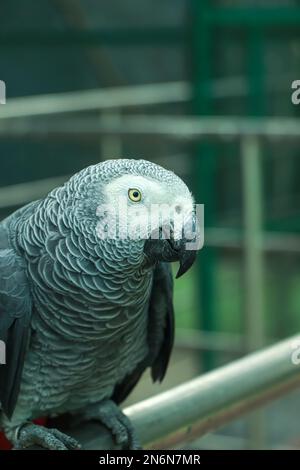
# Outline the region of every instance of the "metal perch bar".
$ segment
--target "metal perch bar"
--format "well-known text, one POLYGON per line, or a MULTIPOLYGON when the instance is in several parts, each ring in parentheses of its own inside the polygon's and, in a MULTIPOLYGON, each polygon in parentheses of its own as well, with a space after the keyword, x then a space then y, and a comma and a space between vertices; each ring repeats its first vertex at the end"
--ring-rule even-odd
MULTIPOLYGON (((0 137, 27 138, 55 138, 98 139, 103 135, 126 136, 154 136, 158 138, 167 138, 177 141, 196 141, 205 138, 216 138, 229 141, 236 138, 253 136, 271 139, 300 139, 299 119, 293 118, 269 118, 213 117, 201 118, 190 116, 179 116, 145 115, 123 116, 119 122, 100 122, 93 118, 72 118, 67 121, 46 119, 42 120, 28 119, 16 119, 17 113, 12 109, 6 113, 0 113, 0 137)), ((41 113, 41 109, 37 107, 35 116, 41 113)), ((22 118, 21 110, 17 118, 22 118)), ((65 112, 66 106, 60 111, 65 112)), ((88 109, 97 109, 97 105, 93 108, 88 109)), ((55 113, 59 112, 55 107, 55 113)))
MULTIPOLYGON (((124 86, 56 93, 10 98, 5 107, 0 107, 0 120, 4 119, 68 113, 75 113, 96 110, 106 110, 118 108, 125 108, 140 107, 164 104, 171 104, 189 102, 193 97, 193 89, 191 83, 184 81, 155 83, 140 85, 124 86)), ((220 98, 236 96, 245 96, 249 91, 248 83, 244 76, 221 77, 210 82, 211 89, 215 98, 220 98)), ((268 76, 269 91, 286 91, 286 83, 294 81, 292 76, 284 74, 276 77, 268 76)))
POLYGON ((97 110, 107 110, 117 108, 130 108, 138 106, 159 105, 166 103, 175 103, 186 102, 192 98, 192 91, 190 85, 186 82, 166 82, 164 83, 139 85, 130 87, 126 86, 120 87, 98 89, 32 96, 13 98, 4 106, 0 110, 0 120, 15 118, 78 112, 83 112, 97 110))
MULTIPOLYGON (((300 363, 300 334, 259 352, 254 353, 207 374, 125 409, 125 413, 130 417, 137 430, 139 436, 144 447, 149 448, 169 448, 197 438, 239 417, 244 414, 285 394, 300 386, 300 373, 298 363, 300 363)), ((103 427, 94 423, 88 423, 71 433, 81 441, 85 449, 111 449, 115 447, 108 431, 103 427)))

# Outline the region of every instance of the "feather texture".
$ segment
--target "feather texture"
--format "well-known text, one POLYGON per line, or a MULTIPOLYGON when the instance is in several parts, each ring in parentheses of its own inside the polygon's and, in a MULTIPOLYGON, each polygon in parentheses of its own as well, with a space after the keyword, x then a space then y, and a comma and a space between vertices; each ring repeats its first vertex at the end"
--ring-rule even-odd
POLYGON ((103 187, 115 178, 125 174, 141 175, 164 183, 168 188, 178 184, 186 192, 186 187, 174 174, 148 162, 131 160, 112 160, 88 168, 73 177, 63 186, 54 190, 44 199, 31 204, 18 211, 0 224, 0 338, 7 341, 8 364, 0 369, 0 400, 4 411, 9 418, 12 414, 11 426, 40 415, 61 413, 77 410, 88 404, 112 397, 119 402, 127 396, 147 367, 152 367, 152 380, 162 380, 166 372, 174 339, 173 285, 170 267, 163 263, 148 264, 143 251, 144 240, 99 239, 97 235, 97 207, 103 200, 103 187))

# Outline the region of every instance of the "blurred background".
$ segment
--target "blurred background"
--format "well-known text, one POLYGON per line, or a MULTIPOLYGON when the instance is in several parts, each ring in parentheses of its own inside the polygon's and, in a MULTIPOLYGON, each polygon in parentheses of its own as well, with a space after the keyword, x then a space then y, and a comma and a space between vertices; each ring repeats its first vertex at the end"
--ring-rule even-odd
MULTIPOLYGON (((181 176, 192 189, 197 202, 205 204, 205 245, 198 257, 197 266, 175 284, 175 301, 177 326, 176 347, 169 373, 162 386, 152 386, 147 374, 127 403, 133 403, 233 360, 245 354, 298 332, 300 325, 300 268, 300 196, 299 121, 300 107, 291 103, 292 82, 300 78, 300 6, 298 0, 127 0, 26 0, 1 0, 0 79, 6 82, 6 104, 0 106, 0 219, 22 205, 41 197, 81 168, 106 159, 119 157, 147 159, 171 169, 181 176)), ((300 392, 294 393, 247 417, 183 446, 196 449, 297 448, 300 444, 300 427, 299 422, 300 392)))

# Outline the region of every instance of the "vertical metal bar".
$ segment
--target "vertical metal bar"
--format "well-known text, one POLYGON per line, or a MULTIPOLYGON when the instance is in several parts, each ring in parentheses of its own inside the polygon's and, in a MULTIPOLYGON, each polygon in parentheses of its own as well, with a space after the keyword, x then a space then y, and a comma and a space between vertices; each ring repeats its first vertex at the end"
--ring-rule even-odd
MULTIPOLYGON (((263 255, 260 247, 262 228, 262 200, 263 202, 260 153, 260 143, 256 138, 246 139, 242 145, 243 151, 243 157, 245 227, 245 258, 246 302, 245 308, 246 338, 249 353, 250 352, 263 346, 264 340, 263 277, 263 255)), ((254 24, 248 30, 248 63, 249 85, 248 112, 253 116, 262 116, 265 111, 263 48, 263 30, 254 24)), ((249 447, 257 449, 264 448, 266 439, 264 411, 260 409, 249 418, 249 447)))
MULTIPOLYGON (((100 155, 103 160, 111 158, 122 158, 122 140, 121 136, 115 135, 108 135, 106 136, 101 136, 100 145, 100 155)), ((115 110, 110 110, 100 113, 100 123, 105 126, 105 125, 110 126, 116 125, 116 126, 120 125, 121 121, 121 112, 117 109, 113 109, 115 110)))
MULTIPOLYGON (((199 115, 206 115, 211 113, 212 109, 212 103, 209 82, 211 75, 212 36, 210 29, 210 25, 205 19, 205 14, 210 8, 208 0, 199 1, 195 0, 192 2, 193 8, 192 14, 193 16, 193 39, 192 50, 193 54, 194 90, 194 112, 199 115)), ((195 177, 193 186, 196 202, 205 204, 205 214, 206 226, 214 225, 215 195, 214 178, 215 162, 216 164, 215 151, 211 144, 203 143, 195 146, 195 177)), ((198 324, 204 331, 214 331, 216 328, 215 289, 215 276, 216 254, 214 249, 210 247, 205 247, 201 252, 199 259, 199 301, 201 308, 201 318, 198 319, 198 324)), ((205 370, 211 370, 215 365, 215 353, 212 351, 207 351, 203 353, 203 366, 205 370)))
POLYGON ((250 136, 242 139, 241 148, 242 162, 243 184, 244 212, 244 230, 245 282, 245 320, 247 347, 248 351, 253 351, 263 346, 264 342, 264 320, 263 315, 264 311, 263 290, 263 262, 262 239, 262 189, 261 172, 260 149, 260 143, 258 137, 250 136))
POLYGON ((260 116, 264 114, 266 105, 265 101, 264 84, 264 75, 263 52, 263 40, 262 31, 258 28, 254 28, 248 32, 248 62, 249 84, 248 111, 252 116, 260 116))
MULTIPOLYGON (((241 145, 243 184, 244 212, 244 227, 245 233, 244 238, 245 294, 245 333, 247 344, 247 348, 249 352, 259 349, 264 345, 264 275, 262 241, 263 226, 262 203, 263 199, 262 190, 260 143, 257 137, 252 136, 243 138, 241 145)), ((249 444, 251 448, 259 449, 264 447, 265 437, 264 412, 259 410, 249 419, 249 444)))

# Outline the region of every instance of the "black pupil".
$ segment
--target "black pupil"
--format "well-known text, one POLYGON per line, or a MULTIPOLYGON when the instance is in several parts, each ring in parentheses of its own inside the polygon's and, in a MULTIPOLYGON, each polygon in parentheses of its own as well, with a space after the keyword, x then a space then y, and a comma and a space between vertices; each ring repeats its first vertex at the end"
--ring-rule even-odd
POLYGON ((139 195, 138 191, 134 191, 133 193, 133 197, 136 198, 140 197, 139 196, 139 195))

